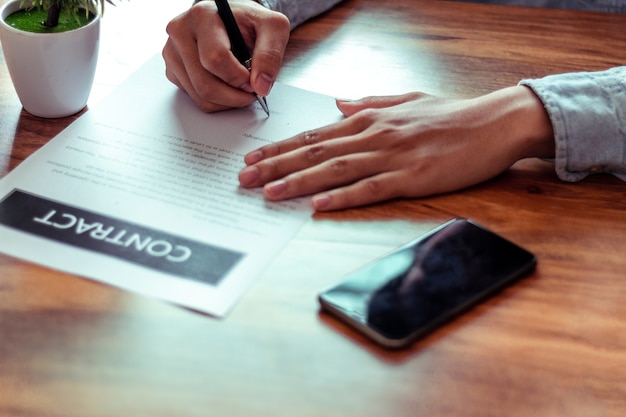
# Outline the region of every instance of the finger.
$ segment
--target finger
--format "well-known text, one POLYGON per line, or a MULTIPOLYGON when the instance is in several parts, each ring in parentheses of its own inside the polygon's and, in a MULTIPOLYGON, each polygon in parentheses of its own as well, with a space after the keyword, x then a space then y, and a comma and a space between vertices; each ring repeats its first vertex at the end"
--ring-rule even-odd
POLYGON ((272 13, 267 15, 267 19, 259 24, 263 25, 256 28, 256 40, 254 45, 252 58, 251 83, 252 89, 258 94, 262 96, 268 96, 271 89, 279 73, 290 34, 290 23, 286 16, 280 13, 272 13))
POLYGON ((198 107, 206 112, 213 112, 228 109, 235 107, 243 107, 248 105, 255 99, 249 94, 243 93, 225 84, 204 70, 201 66, 192 64, 188 61, 186 67, 184 62, 175 58, 169 58, 166 70, 166 77, 173 83, 186 92, 198 107))
MULTIPOLYGON (((250 188, 262 186, 277 179, 293 173, 307 169, 320 164, 338 156, 346 155, 351 152, 346 150, 345 141, 338 139, 331 144, 323 142, 319 144, 314 144, 307 146, 270 158, 261 161, 255 164, 246 167, 239 173, 239 181, 242 186, 250 188)), ((323 179, 319 178, 316 180, 320 181, 323 179)))
POLYGON ((191 71, 189 76, 191 86, 185 89, 197 105, 205 111, 210 112, 228 109, 245 107, 251 104, 256 99, 253 95, 238 88, 235 88, 225 83, 214 75, 204 71, 191 71))
MULTIPOLYGON (((299 134, 291 138, 269 144, 250 152, 244 156, 244 162, 248 165, 252 165, 269 158, 288 153, 299 148, 317 143, 323 140, 321 130, 311 130, 299 134)), ((337 135, 339 135, 340 130, 336 129, 337 135)))
POLYGON ((371 178, 387 170, 385 163, 374 164, 373 161, 382 159, 374 152, 354 154, 332 159, 325 162, 280 178, 276 181, 270 182, 264 186, 264 195, 271 200, 281 200, 310 194, 351 184, 364 178, 371 178))
POLYGON ((203 25, 198 28, 197 39, 197 47, 198 53, 189 55, 188 71, 195 92, 203 102, 211 103, 222 109, 244 107, 252 103, 256 98, 251 94, 253 90, 250 86, 249 71, 239 62, 231 51, 230 41, 224 26, 217 13, 216 8, 212 7, 209 16, 204 19, 203 25), (197 60, 193 59, 197 56, 197 60))
MULTIPOLYGON (((349 162, 349 168, 359 174, 349 177, 348 181, 352 181, 364 175, 369 175, 378 170, 385 169, 391 160, 383 155, 387 150, 381 148, 377 137, 364 132, 360 134, 336 138, 329 140, 320 140, 321 136, 305 134, 301 135, 294 139, 300 141, 295 149, 291 149, 289 141, 284 142, 289 150, 285 149, 277 149, 278 154, 268 158, 256 161, 255 152, 262 153, 263 149, 251 153, 246 156, 246 162, 257 161, 250 164, 239 173, 239 181, 242 186, 250 188, 261 186, 277 179, 309 169, 306 175, 312 175, 312 181, 321 185, 321 189, 330 184, 325 178, 332 179, 332 185, 336 185, 338 179, 343 178, 344 162, 349 162), (361 167, 374 168, 374 171, 368 170, 361 167)), ((273 151, 275 147, 270 146, 269 150, 273 151)), ((307 188, 306 192, 315 191, 307 188)), ((276 144, 280 148, 281 144, 276 144)))
POLYGON ((185 22, 186 17, 181 15, 169 22, 166 29, 169 36, 163 49, 162 53, 166 66, 166 74, 167 78, 178 86, 186 91, 192 87, 187 71, 186 65, 183 59, 185 57, 192 57, 197 54, 196 46, 196 42, 192 32, 186 28, 187 24, 185 22))
MULTIPOLYGON (((379 174, 365 177, 359 180, 341 187, 334 187, 312 196, 311 203, 314 209, 321 211, 337 210, 371 204, 400 197, 416 198, 457 191, 480 183, 495 176, 506 168, 493 167, 485 172, 477 173, 459 178, 456 171, 448 167, 441 169, 441 164, 432 162, 429 157, 420 161, 413 161, 411 169, 389 170, 387 166, 382 168, 379 174)), ((390 165, 398 164, 391 161, 390 165)), ((462 172, 467 170, 459 169, 458 171, 462 172)))
POLYGON ((180 57, 177 51, 173 49, 172 43, 168 40, 168 42, 162 51, 162 55, 166 63, 166 67, 165 74, 167 79, 179 88, 187 93, 194 103, 205 112, 210 112, 220 110, 215 104, 204 98, 199 94, 190 78, 189 74, 184 62, 180 57))
POLYGON ((185 69, 181 59, 179 57, 174 51, 170 40, 168 40, 165 45, 162 51, 162 56, 166 64, 166 69, 165 71, 167 79, 181 89, 185 90, 184 84, 179 78, 179 74, 185 74, 185 69))
POLYGON ((366 129, 373 124, 373 120, 376 116, 371 112, 362 112, 363 110, 390 107, 413 100, 424 95, 420 93, 411 93, 397 96, 370 97, 355 101, 348 101, 338 100, 337 104, 340 110, 348 117, 342 121, 317 129, 303 132, 291 138, 270 144, 253 151, 243 157, 247 165, 251 165, 272 157, 290 152, 296 149, 344 136, 354 135, 366 129))
POLYGON ((418 99, 419 98, 425 96, 425 94, 419 93, 406 93, 408 94, 389 96, 377 96, 367 97, 357 100, 337 100, 336 103, 340 111, 347 117, 351 116, 365 109, 382 108, 392 107, 401 104, 418 99))
MULTIPOLYGON (((219 98, 220 90, 219 84, 211 90, 211 94, 207 94, 197 89, 191 80, 188 71, 181 60, 177 56, 167 57, 168 52, 164 48, 163 56, 166 60, 166 76, 168 80, 187 93, 188 95, 200 109, 206 112, 214 112, 234 107, 239 103, 232 103, 224 102, 224 104, 219 104, 213 101, 213 95, 219 98)), ((201 85, 207 88, 211 84, 215 82, 207 75, 207 81, 201 81, 201 85)))
POLYGON ((368 205, 404 196, 400 184, 403 184, 401 176, 394 173, 383 173, 381 174, 363 179, 355 183, 316 194, 311 197, 311 205, 317 211, 328 211, 339 210, 368 205))
POLYGON ((217 11, 213 11, 205 20, 202 26, 198 28, 197 39, 197 46, 200 64, 208 73, 212 74, 217 78, 235 89, 240 89, 244 86, 249 83, 250 74, 243 64, 239 62, 235 56, 231 51, 231 45, 225 28, 223 23, 218 16, 217 11))
POLYGON ((245 155, 244 160, 247 165, 252 165, 264 160, 291 152, 298 149, 331 140, 356 135, 366 128, 368 122, 356 119, 345 119, 338 122, 316 129, 306 131, 287 139, 269 144, 255 150, 245 155))

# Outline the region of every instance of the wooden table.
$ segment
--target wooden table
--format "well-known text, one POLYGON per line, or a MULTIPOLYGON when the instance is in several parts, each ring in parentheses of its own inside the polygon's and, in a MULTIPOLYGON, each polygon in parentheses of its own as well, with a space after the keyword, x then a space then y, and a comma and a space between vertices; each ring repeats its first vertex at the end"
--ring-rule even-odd
MULTIPOLYGON (((335 213, 315 215, 257 281, 228 317, 220 321, 171 305, 0 255, 0 417, 145 416, 521 416, 614 417, 626 414, 626 184, 608 176, 595 176, 574 185, 558 181, 549 163, 527 159, 492 181, 460 193, 416 200, 403 200, 335 213), (427 229, 454 216, 470 217, 535 252, 539 261, 536 273, 403 352, 383 351, 317 310, 316 293, 353 269, 427 229)), ((412 90, 461 97, 478 95, 518 82, 522 78, 567 71, 598 70, 626 63, 626 16, 415 0, 349 0, 294 32, 280 81, 340 97, 398 93, 412 90)), ((103 23, 102 51, 91 106, 163 45, 165 22, 189 5, 187 0, 133 0, 108 10, 103 23), (132 21, 147 4, 151 6, 151 16, 138 26, 132 21)), ((2 60, 0 64, 0 171, 6 173, 75 119, 43 120, 22 112, 2 60)))

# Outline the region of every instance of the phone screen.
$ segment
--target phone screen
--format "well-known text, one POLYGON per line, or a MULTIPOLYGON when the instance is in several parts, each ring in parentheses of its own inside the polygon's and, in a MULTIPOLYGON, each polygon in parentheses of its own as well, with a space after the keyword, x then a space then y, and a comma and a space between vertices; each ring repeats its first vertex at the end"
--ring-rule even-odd
POLYGON ((319 298, 322 308, 338 317, 386 347, 402 347, 432 330, 499 290, 532 271, 536 263, 535 255, 468 219, 455 219, 397 249, 368 265, 350 274, 340 283, 320 293, 319 298))

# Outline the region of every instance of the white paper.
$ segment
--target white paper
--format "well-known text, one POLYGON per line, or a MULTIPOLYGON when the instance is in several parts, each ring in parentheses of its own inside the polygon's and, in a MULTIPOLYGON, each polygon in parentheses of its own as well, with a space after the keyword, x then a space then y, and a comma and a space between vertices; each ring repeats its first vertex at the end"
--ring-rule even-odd
POLYGON ((161 56, 155 56, 108 97, 91 109, 0 181, 0 251, 21 258, 146 295, 159 298, 219 317, 226 314, 253 281, 311 215, 308 199, 298 199, 280 203, 267 202, 260 191, 239 188, 237 176, 242 167, 244 154, 263 145, 341 119, 332 98, 276 83, 268 102, 272 114, 268 118, 257 104, 245 109, 209 114, 201 112, 187 96, 166 80, 161 56))

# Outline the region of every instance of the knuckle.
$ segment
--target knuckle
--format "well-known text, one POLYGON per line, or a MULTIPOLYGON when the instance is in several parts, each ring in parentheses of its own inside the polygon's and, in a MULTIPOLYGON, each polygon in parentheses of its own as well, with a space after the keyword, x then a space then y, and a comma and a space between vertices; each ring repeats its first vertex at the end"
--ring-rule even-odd
POLYGON ((213 90, 208 84, 202 83, 196 86, 195 85, 196 91, 196 93, 202 100, 211 101, 212 97, 213 90))
POLYGON ((179 33, 182 32, 185 26, 185 21, 184 23, 185 18, 183 14, 174 18, 168 22, 165 29, 166 29, 166 33, 171 36, 179 33))
POLYGON ((326 147, 321 144, 315 144, 317 145, 312 145, 307 148, 304 154, 306 158, 309 162, 316 162, 323 159, 326 152, 326 147))
POLYGON ((222 110, 235 107, 242 107, 248 105, 254 98, 246 94, 233 94, 227 95, 220 86, 218 81, 210 78, 209 78, 201 82, 195 82, 193 85, 194 93, 196 97, 213 111, 222 110))
POLYGON ((299 172, 294 172, 285 177, 285 181, 288 185, 287 188, 291 190, 300 190, 307 185, 306 176, 299 172))
POLYGON ((177 23, 176 19, 172 19, 166 26, 166 34, 170 35, 170 36, 177 32, 177 23))
POLYGON ((315 144, 319 141, 320 135, 318 131, 316 130, 310 130, 301 134, 299 138, 301 145, 310 145, 315 144))
POLYGON ((197 103, 198 106, 203 112, 208 113, 214 113, 225 109, 212 103, 202 102, 199 103, 197 103))
POLYGON ((367 108, 360 111, 356 114, 357 119, 366 122, 370 122, 376 119, 379 112, 379 110, 374 108, 367 108))
POLYGON ((347 160, 342 158, 338 158, 338 159, 333 160, 330 165, 332 170, 335 177, 342 177, 346 175, 348 171, 349 164, 347 160))
POLYGON ((263 161, 262 167, 265 172, 265 177, 274 178, 280 173, 280 167, 281 167, 280 163, 277 159, 273 158, 263 161))
POLYGON ((187 10, 183 15, 184 16, 189 19, 196 21, 199 19, 201 20, 206 14, 206 6, 205 2, 202 2, 202 3, 188 9, 187 10))
POLYGON ((265 154, 269 156, 274 156, 286 153, 290 150, 287 142, 283 141, 279 142, 277 142, 266 145, 263 149, 265 154))
POLYGON ((281 48, 269 48, 262 51, 255 51, 255 56, 253 62, 261 62, 265 64, 264 66, 270 68, 279 68, 282 64, 284 50, 281 48))
POLYGON ((370 194, 374 197, 380 197, 384 191, 384 188, 379 180, 374 178, 369 178, 371 179, 366 180, 365 184, 366 188, 370 194))
POLYGON ((371 108, 367 108, 362 110, 351 116, 352 122, 359 130, 363 131, 367 130, 371 130, 372 126, 378 126, 377 122, 379 118, 380 113, 380 109, 371 108))
POLYGON ((165 75, 168 80, 179 88, 184 89, 178 78, 173 71, 166 67, 165 75))
POLYGON ((211 72, 215 72, 223 63, 229 59, 230 51, 217 48, 214 49, 208 50, 203 51, 200 55, 200 60, 203 67, 211 72))
POLYGON ((287 16, 279 12, 269 13, 267 18, 268 20, 267 24, 274 28, 278 30, 285 31, 290 31, 290 22, 287 16))

